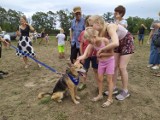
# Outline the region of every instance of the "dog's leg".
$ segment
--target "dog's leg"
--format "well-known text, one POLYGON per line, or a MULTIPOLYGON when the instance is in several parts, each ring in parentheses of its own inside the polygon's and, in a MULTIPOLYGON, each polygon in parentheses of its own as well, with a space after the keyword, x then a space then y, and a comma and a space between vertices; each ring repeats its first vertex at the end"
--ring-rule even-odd
POLYGON ((58 93, 54 93, 51 98, 53 100, 54 100, 58 102, 62 102, 63 94, 63 92, 56 92, 58 93))
POLYGON ((80 98, 77 94, 77 85, 74 89, 75 93, 75 97, 78 101, 80 98))
POLYGON ((80 102, 75 99, 75 90, 74 89, 76 88, 72 87, 69 87, 70 94, 72 99, 75 104, 79 104, 80 102))

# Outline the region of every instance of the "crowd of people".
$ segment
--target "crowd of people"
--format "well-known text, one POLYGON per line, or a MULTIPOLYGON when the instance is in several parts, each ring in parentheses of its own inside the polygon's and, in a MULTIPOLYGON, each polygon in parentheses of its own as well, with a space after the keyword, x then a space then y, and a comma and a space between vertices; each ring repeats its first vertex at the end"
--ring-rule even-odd
MULTIPOLYGON (((113 23, 109 23, 104 20, 102 16, 98 15, 90 15, 83 19, 82 14, 81 7, 73 7, 74 18, 71 22, 70 35, 71 51, 70 56, 70 60, 72 64, 81 62, 84 66, 84 68, 88 71, 90 67, 90 62, 93 69, 94 74, 94 78, 96 81, 98 89, 98 95, 92 99, 93 103, 102 99, 104 95, 108 96, 107 100, 102 105, 102 107, 106 107, 110 106, 113 102, 112 94, 116 94, 116 100, 124 100, 130 96, 130 93, 128 89, 128 84, 129 80, 128 75, 127 66, 129 62, 134 51, 134 40, 132 34, 128 31, 127 26, 128 26, 127 21, 123 18, 125 14, 126 10, 124 6, 120 5, 114 9, 114 17, 115 19, 113 23), (118 89, 116 85, 117 81, 118 73, 120 74, 122 84, 122 88, 118 89), (103 87, 104 74, 106 75, 108 87, 104 92, 103 87)), ((32 26, 28 24, 25 16, 20 17, 20 24, 17 29, 17 35, 19 36, 18 45, 18 49, 16 52, 17 56, 22 56, 25 64, 25 68, 29 67, 27 55, 31 56, 37 60, 37 55, 36 55, 33 47, 31 37, 37 43, 37 33, 32 26), (32 36, 29 34, 30 30, 34 32, 32 36)), ((154 21, 151 27, 151 31, 148 39, 148 43, 151 43, 150 56, 149 63, 148 67, 152 67, 152 69, 159 69, 160 59, 160 52, 158 48, 154 45, 153 41, 154 35, 160 33, 160 21, 154 21)), ((55 36, 58 42, 57 46, 58 46, 59 59, 65 58, 65 38, 68 37, 64 34, 64 30, 61 28, 59 33, 55 36)), ((139 45, 143 44, 144 36, 144 32, 147 27, 142 23, 138 31, 138 35, 139 45)), ((45 29, 43 29, 41 33, 41 39, 39 43, 40 45, 44 40, 48 45, 49 38, 48 34, 45 33, 45 29)), ((82 79, 82 83, 78 86, 78 90, 83 90, 86 86, 87 77, 82 79)), ((1 41, 8 45, 10 44, 10 39, 7 35, 3 38, 0 38, 0 42, 1 41)), ((2 74, 9 74, 3 71, 0 71, 0 79, 2 74)), ((37 63, 38 66, 41 67, 41 65, 37 63)), ((160 74, 156 74, 156 76, 160 76, 160 74)))

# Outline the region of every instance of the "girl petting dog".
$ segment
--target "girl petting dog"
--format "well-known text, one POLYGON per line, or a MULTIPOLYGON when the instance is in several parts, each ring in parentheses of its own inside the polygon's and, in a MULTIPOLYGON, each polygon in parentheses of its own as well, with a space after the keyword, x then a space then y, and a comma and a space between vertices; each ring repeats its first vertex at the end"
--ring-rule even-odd
MULTIPOLYGON (((113 82, 112 77, 114 73, 114 65, 115 63, 113 53, 113 49, 112 49, 105 51, 97 56, 98 62, 98 84, 99 92, 98 96, 95 97, 91 100, 95 102, 101 100, 103 97, 102 88, 103 90, 103 81, 104 75, 106 72, 107 76, 108 87, 109 93, 108 98, 106 102, 102 104, 102 107, 106 107, 111 105, 113 102, 112 96, 113 88, 113 82)), ((88 40, 89 44, 86 49, 83 55, 79 57, 78 58, 77 62, 79 62, 84 59, 87 58, 93 48, 94 49, 97 51, 102 48, 106 46, 109 42, 110 41, 106 38, 102 37, 98 37, 99 33, 99 32, 91 27, 87 27, 84 33, 84 39, 88 40)))

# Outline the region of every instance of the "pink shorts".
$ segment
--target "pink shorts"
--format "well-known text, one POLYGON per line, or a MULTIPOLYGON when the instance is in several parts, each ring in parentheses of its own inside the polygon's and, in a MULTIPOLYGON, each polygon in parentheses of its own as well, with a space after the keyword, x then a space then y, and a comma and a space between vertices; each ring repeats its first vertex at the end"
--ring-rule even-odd
POLYGON ((111 57, 104 61, 99 61, 98 66, 98 74, 106 74, 104 73, 108 74, 112 74, 110 75, 114 74, 115 64, 115 60, 113 55, 112 57, 111 57))

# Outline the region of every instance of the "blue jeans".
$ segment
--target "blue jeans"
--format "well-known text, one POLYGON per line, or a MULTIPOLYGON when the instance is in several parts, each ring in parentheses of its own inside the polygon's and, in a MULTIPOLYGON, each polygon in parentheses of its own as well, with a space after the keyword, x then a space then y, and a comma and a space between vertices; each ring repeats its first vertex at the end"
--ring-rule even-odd
POLYGON ((158 48, 154 46, 152 39, 151 42, 150 51, 149 64, 157 65, 155 64, 160 64, 160 54, 158 48))

